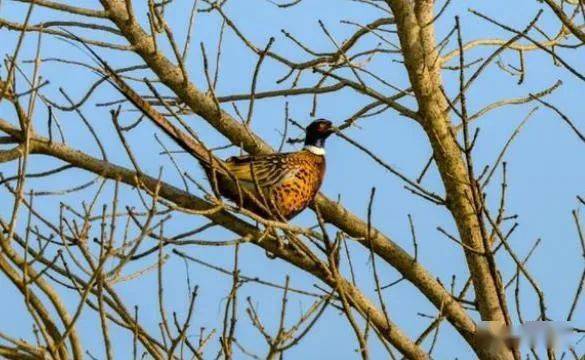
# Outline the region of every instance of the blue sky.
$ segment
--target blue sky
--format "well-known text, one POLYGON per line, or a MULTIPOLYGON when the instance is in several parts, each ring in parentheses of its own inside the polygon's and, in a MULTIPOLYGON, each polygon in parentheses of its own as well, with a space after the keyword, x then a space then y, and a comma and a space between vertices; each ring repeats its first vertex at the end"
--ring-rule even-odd
MULTIPOLYGON (((541 107, 530 119, 507 153, 509 182, 507 212, 519 215, 519 227, 510 241, 522 258, 538 237, 543 241, 528 264, 546 294, 549 316, 558 321, 566 317, 583 263, 571 211, 579 207, 575 196, 584 192, 583 144, 560 118, 549 110, 541 107)), ((327 147, 328 173, 322 191, 331 198, 339 197, 346 208, 365 217, 371 187, 377 187, 373 220, 375 225, 401 246, 412 251, 407 215, 411 214, 416 225, 420 262, 447 285, 456 273, 458 290, 468 276, 462 250, 435 230, 438 225, 455 234, 454 224, 446 210, 417 198, 403 188, 404 183, 338 137, 330 139, 327 147)), ((313 49, 326 52, 335 50, 316 22, 321 19, 339 43, 357 29, 339 21, 344 20, 365 24, 383 16, 380 12, 357 2, 333 0, 303 0, 299 6, 282 10, 263 0, 230 0, 225 11, 257 46, 263 48, 272 35, 276 40, 271 50, 300 62, 310 57, 280 33, 283 28, 313 49)), ((525 57, 527 73, 524 84, 492 64, 467 94, 470 114, 495 101, 537 92, 562 79, 563 85, 546 99, 561 108, 583 130, 583 83, 542 53, 526 52, 525 57)), ((360 127, 350 128, 347 133, 411 178, 416 178, 431 152, 424 131, 415 123, 389 110, 380 115, 360 120, 360 127)), ((199 327, 213 328, 221 325, 230 278, 192 263, 187 269, 183 260, 173 255, 165 265, 166 307, 183 315, 187 307, 186 270, 193 284, 201 286, 191 330, 196 337, 199 327)), ((461 16, 464 41, 483 38, 509 38, 513 36, 466 12, 470 7, 522 30, 542 5, 536 1, 454 1, 437 24, 438 39, 450 31, 456 14, 461 16)), ((301 344, 290 351, 288 358, 352 359, 358 357, 354 336, 344 316, 332 307, 301 344)), ((528 104, 495 110, 474 124, 482 129, 474 154, 477 169, 493 163, 513 130, 536 104, 528 104)), ((257 100, 252 124, 253 130, 277 148, 281 138, 285 101, 289 102, 291 117, 305 125, 311 120, 312 96, 257 100)), ((248 93, 257 59, 227 28, 223 46, 217 95, 248 93)), ((241 288, 237 339, 263 357, 266 345, 245 314, 245 298, 251 295, 268 327, 277 325, 281 291, 247 283, 241 288)), ((415 315, 419 312, 435 315, 434 309, 414 287, 404 282, 384 292, 391 318, 414 339, 431 320, 415 315)), ((290 274, 292 286, 315 291, 313 278, 281 261, 268 259, 260 248, 250 245, 241 247, 241 273, 281 283, 290 274)), ((101 86, 82 110, 105 143, 111 162, 131 167, 111 123, 108 109, 93 104, 120 98, 110 86, 101 86)), ((128 139, 145 172, 155 175, 163 165, 165 181, 182 187, 182 183, 154 137, 155 129, 149 124, 140 124, 128 139)), ((213 72, 221 18, 216 14, 201 13, 196 20, 195 37, 187 63, 192 82, 207 90, 198 42, 204 42, 213 72)), ((51 81, 42 93, 63 104, 59 87, 78 100, 97 76, 72 65, 45 63, 41 69, 44 78, 51 81)), ((157 334, 156 274, 152 272, 141 278, 117 286, 129 309, 138 304, 144 324, 157 334)), ((0 331, 31 340, 31 321, 25 314, 20 296, 4 278, 0 278, 5 306, 0 307, 0 331)), ((348 89, 319 98, 317 116, 342 122, 370 100, 348 89)), ((97 147, 76 114, 56 112, 65 130, 68 145, 98 156, 97 147)), ((367 68, 400 88, 409 87, 406 73, 397 55, 377 56, 367 68)), ((451 327, 444 324, 434 354, 437 359, 471 358, 470 351, 451 327)), ((34 190, 63 189, 91 180, 94 175, 71 169, 51 178, 51 182, 31 180, 27 185, 34 190)), ((83 192, 47 197, 37 202, 39 209, 55 221, 60 200, 78 208, 94 194, 96 188, 83 192)), ((366 294, 376 299, 367 251, 350 244, 358 282, 366 294)), ((78 323, 88 351, 103 359, 95 314, 87 308, 78 323)), ((190 247, 179 250, 222 267, 232 267, 233 248, 190 247)), ((42 50, 44 59, 55 56, 88 61, 86 54, 68 43, 46 36, 42 50)), ((290 80, 280 85, 274 82, 286 73, 286 68, 267 58, 259 77, 258 91, 263 91, 290 86, 290 80)), ((178 1, 165 16, 182 44, 192 1, 178 1)), ((187 119, 209 146, 225 145, 228 141, 194 115, 187 119)), ((206 223, 199 217, 177 214, 165 229, 173 235, 206 223)), ((125 332, 112 328, 116 358, 127 358, 131 352, 131 337, 125 332)), ((0 16, 11 21, 23 21, 27 6, 5 0, 0 7, 0 16)), ((114 51, 96 48, 114 67, 138 64, 138 57, 114 51)), ((526 281, 522 281, 525 320, 537 318, 537 303, 526 281)), ((289 302, 291 324, 312 302, 305 296, 292 296, 289 302)), ((557 49, 558 53, 578 70, 583 70, 582 50, 557 49)), ((18 34, 0 29, 1 53, 12 54, 18 34)), ((41 171, 63 164, 47 157, 33 156, 29 170, 41 171)), ((538 27, 554 35, 560 24, 546 8, 538 27)), ((203 175, 196 163, 185 155, 176 155, 182 167, 200 180, 203 175)), ((444 192, 434 165, 422 184, 441 194, 444 192)), ((488 202, 495 210, 501 178, 498 170, 488 189, 488 202)), ((58 12, 37 8, 31 22, 64 19, 58 12)), ((514 274, 515 265, 503 252, 497 259, 505 280, 514 274)), ((27 35, 20 59, 34 58, 36 35, 27 35)), ((38 106, 34 120, 38 132, 46 134, 46 108, 38 106)), ((458 72, 443 71, 447 92, 456 94, 458 72)), ((139 206, 139 199, 134 190, 125 187, 121 199, 124 204, 139 206)), ((400 275, 390 267, 379 265, 383 284, 396 280, 400 275)), ((205 233, 204 240, 232 239, 235 235, 216 229, 205 233)), ((488 56, 494 48, 478 48, 466 54, 468 61, 488 56)), ((309 210, 292 221, 299 225, 313 225, 316 219, 309 210)), ((518 64, 518 53, 509 51, 500 58, 503 63, 518 64)), ((74 310, 79 298, 73 294, 62 290, 67 304, 74 310)), ((575 326, 584 326, 585 313, 581 304, 575 315, 575 326)), ((316 77, 308 72, 300 80, 299 87, 314 84, 316 77)), ((370 345, 374 359, 381 356, 383 349, 373 338, 370 345)), ((110 202, 114 185, 109 183, 99 201, 110 202)), ((0 104, 0 117, 14 119, 12 110, 0 104)), ((157 261, 153 256, 127 270, 143 268, 157 261)), ((128 124, 138 116, 133 112, 123 112, 122 122, 128 124)), ((3 174, 13 174, 15 163, 0 165, 3 174)), ((5 190, 0 190, 0 204, 11 203, 5 190)), ((372 37, 357 49, 366 49, 379 41, 372 37)), ((207 356, 215 356, 218 341, 214 341, 207 356)), ((237 104, 243 115, 247 112, 247 101, 237 104)), ((8 216, 10 206, 1 206, 0 216, 8 216)), ((375 85, 380 92, 394 94, 387 87, 375 85)), ((232 148, 220 154, 227 156, 238 153, 232 148)), ((160 137, 169 148, 176 148, 164 136, 160 137)), ((513 315, 513 289, 508 294, 513 315)), ((144 16, 144 7, 137 5, 137 13, 144 16)), ((222 108, 234 114, 229 103, 222 108)), ((286 150, 294 150, 298 145, 286 145, 286 150)), ((412 99, 403 103, 415 108, 412 99)), ((446 48, 455 49, 454 40, 446 48)), ((293 128, 291 136, 300 135, 293 128)))

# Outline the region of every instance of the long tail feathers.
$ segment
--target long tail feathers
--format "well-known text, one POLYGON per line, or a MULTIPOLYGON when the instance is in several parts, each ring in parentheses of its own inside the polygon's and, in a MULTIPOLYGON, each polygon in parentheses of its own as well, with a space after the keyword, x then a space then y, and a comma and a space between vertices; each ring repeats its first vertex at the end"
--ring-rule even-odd
MULTIPOLYGON (((133 104, 138 109, 151 120, 164 132, 176 142, 179 146, 192 155, 199 161, 204 168, 209 168, 212 163, 219 162, 196 137, 194 133, 192 137, 179 129, 156 110, 150 103, 146 101, 129 86, 115 70, 110 67, 108 63, 95 52, 92 48, 76 35, 65 29, 61 29, 81 43, 91 54, 93 58, 102 68, 105 74, 107 81, 111 84, 133 104)), ((152 89, 152 85, 145 80, 148 86, 152 89)))

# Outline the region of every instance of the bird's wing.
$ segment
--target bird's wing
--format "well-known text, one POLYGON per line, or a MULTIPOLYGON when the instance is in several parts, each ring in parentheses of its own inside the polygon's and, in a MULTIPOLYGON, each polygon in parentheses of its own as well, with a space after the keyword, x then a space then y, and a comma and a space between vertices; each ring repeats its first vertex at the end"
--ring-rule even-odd
POLYGON ((248 156, 232 157, 226 160, 225 164, 227 168, 239 181, 248 182, 253 184, 257 182, 258 185, 263 188, 275 185, 295 175, 296 171, 295 167, 291 165, 289 159, 290 153, 280 153, 278 154, 272 154, 256 156, 248 156))

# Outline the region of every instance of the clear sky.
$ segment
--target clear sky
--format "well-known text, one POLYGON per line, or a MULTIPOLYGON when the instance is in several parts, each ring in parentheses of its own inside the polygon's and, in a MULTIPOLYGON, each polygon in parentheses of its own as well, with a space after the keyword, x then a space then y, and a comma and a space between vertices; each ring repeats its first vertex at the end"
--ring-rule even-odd
MULTIPOLYGON (((567 125, 551 111, 541 107, 528 121, 507 152, 509 182, 507 212, 518 215, 519 227, 510 241, 523 258, 537 238, 543 239, 528 265, 546 295, 549 316, 554 320, 565 319, 584 264, 571 211, 579 207, 575 195, 585 195, 584 146, 567 125)), ((365 218, 370 188, 377 187, 373 219, 376 226, 404 248, 412 251, 407 214, 411 214, 416 225, 420 262, 447 285, 455 273, 459 291, 468 275, 462 250, 436 230, 438 225, 455 234, 455 226, 445 208, 438 207, 412 195, 403 188, 404 183, 338 137, 330 139, 327 148, 328 173, 322 191, 331 198, 339 197, 345 207, 365 218)), ((335 51, 317 22, 321 19, 339 43, 357 29, 339 20, 366 24, 384 15, 380 11, 349 0, 303 0, 299 5, 283 10, 263 0, 231 0, 224 10, 257 47, 264 47, 271 36, 276 38, 272 51, 298 61, 311 58, 279 31, 284 29, 318 52, 335 51)), ((523 85, 493 63, 467 94, 470 114, 495 101, 541 91, 562 78, 563 85, 546 99, 560 108, 584 130, 583 83, 562 67, 554 65, 551 56, 526 52, 526 78, 523 85)), ((390 110, 367 119, 345 132, 411 178, 416 178, 430 154, 430 147, 420 126, 390 110)), ((184 315, 187 305, 186 275, 201 288, 191 329, 195 339, 200 327, 213 328, 220 326, 230 278, 196 264, 185 265, 184 260, 172 255, 165 267, 166 308, 184 315)), ((522 30, 543 5, 536 1, 454 1, 436 25, 439 39, 446 35, 454 24, 454 15, 461 15, 464 41, 485 38, 509 39, 513 36, 468 13, 467 8, 475 9, 522 30)), ((308 336, 286 355, 294 359, 357 359, 355 337, 341 312, 330 308, 308 336)), ((530 104, 494 110, 475 124, 482 128, 474 155, 477 169, 494 162, 513 130, 536 104, 530 104)), ((226 28, 216 93, 221 96, 249 92, 256 57, 226 28)), ((249 283, 241 287, 237 337, 247 348, 264 357, 266 349, 262 336, 252 327, 245 311, 245 297, 251 296, 268 327, 277 325, 281 291, 249 283)), ((285 101, 289 102, 291 117, 305 125, 311 120, 312 96, 257 100, 252 125, 255 132, 277 148, 281 139, 285 101)), ((412 286, 404 282, 384 292, 391 318, 413 339, 432 321, 416 313, 435 315, 435 308, 412 286)), ((288 273, 292 287, 316 291, 313 278, 282 261, 268 259, 260 247, 242 246, 240 261, 242 274, 282 283, 288 273)), ((110 120, 109 109, 94 104, 121 98, 110 86, 101 86, 82 110, 105 143, 111 162, 131 167, 110 120)), ((164 165, 164 180, 182 188, 180 178, 154 138, 155 129, 149 124, 140 124, 128 139, 145 172, 155 176, 164 165)), ((41 68, 42 77, 51 81, 42 91, 54 101, 65 103, 58 90, 61 86, 73 99, 79 99, 97 77, 85 69, 69 65, 46 63, 41 68)), ((217 13, 200 13, 196 20, 195 37, 187 64, 192 81, 203 89, 208 88, 203 74, 199 42, 204 42, 214 72, 215 52, 221 21, 217 13)), ((157 334, 156 274, 151 272, 139 279, 116 285, 129 309, 138 304, 143 324, 157 334)), ((19 293, 1 276, 0 331, 32 341, 31 320, 25 313, 19 293)), ((316 115, 341 123, 370 100, 348 89, 320 97, 316 115)), ((68 144, 98 157, 98 148, 76 114, 56 112, 63 126, 68 144)), ((434 354, 436 359, 471 359, 470 349, 447 323, 443 325, 434 354)), ((396 53, 376 57, 367 68, 399 88, 408 88, 407 75, 396 53)), ((46 181, 28 181, 28 188, 40 191, 70 188, 94 179, 94 175, 71 169, 46 181)), ((104 357, 96 314, 86 307, 78 325, 87 349, 99 359, 104 357)), ((56 221, 60 200, 80 209, 82 200, 88 201, 97 189, 95 185, 89 190, 62 196, 47 196, 36 202, 39 210, 56 221)), ((361 247, 350 245, 358 283, 364 292, 376 300, 367 252, 361 247)), ((229 247, 184 247, 179 250, 219 266, 232 267, 234 250, 229 247)), ((42 48, 43 58, 60 57, 88 62, 87 54, 69 44, 46 35, 42 48)), ((179 42, 183 43, 192 1, 176 0, 165 15, 179 42)), ((286 68, 268 59, 261 69, 258 91, 289 87, 290 80, 281 85, 274 82, 286 73, 286 68)), ((228 141, 194 115, 187 119, 209 146, 225 145, 228 141)), ((170 234, 180 233, 206 223, 199 217, 176 214, 165 229, 170 234)), ((128 333, 112 327, 116 358, 122 359, 130 357, 132 346, 128 333)), ((5 0, 0 5, 0 17, 15 22, 24 20, 26 5, 5 0)), ((116 67, 138 64, 139 58, 116 51, 94 48, 116 67)), ((522 282, 525 321, 537 318, 537 302, 524 278, 522 282)), ((291 323, 312 303, 310 297, 291 296, 288 317, 291 323)), ((558 49, 558 53, 578 70, 585 71, 583 51, 558 49)), ((18 34, 0 28, 0 52, 12 55, 18 34)), ((46 170, 63 164, 46 157, 32 156, 30 171, 46 170)), ((547 8, 538 27, 551 34, 557 34, 559 23, 547 8)), ((60 13, 39 8, 34 11, 31 23, 49 20, 64 20, 60 13)), ((184 155, 176 155, 182 167, 200 180, 203 176, 195 161, 184 155)), ((488 188, 488 201, 495 211, 501 178, 499 170, 488 188)), ((441 194, 443 189, 434 165, 422 184, 441 194)), ((497 259, 506 282, 516 269, 509 256, 502 254, 497 259)), ((34 58, 36 35, 27 36, 19 59, 34 58)), ((38 131, 46 134, 46 107, 39 105, 34 120, 38 131)), ((141 206, 135 191, 125 187, 121 197, 123 205, 141 206)), ((0 217, 9 216, 11 200, 4 188, 0 192, 0 217)), ((201 237, 205 240, 232 239, 234 235, 214 228, 201 237)), ((399 279, 399 274, 390 267, 379 265, 383 284, 399 279)), ((455 94, 457 72, 444 70, 447 92, 455 94)), ((313 225, 316 219, 309 210, 293 220, 294 225, 313 225)), ((467 55, 468 62, 488 55, 494 48, 478 48, 467 55)), ((583 301, 576 312, 575 325, 584 327, 585 314, 583 301)), ((518 64, 518 54, 510 51, 501 56, 502 63, 518 64)), ((67 304, 74 309, 78 301, 77 295, 62 289, 67 304)), ((300 79, 299 87, 314 84, 317 78, 308 72, 300 79)), ((382 357, 383 350, 374 338, 370 347, 374 358, 382 357)), ((0 104, 0 117, 15 120, 11 109, 0 104)), ((139 269, 156 263, 155 255, 130 268, 139 269)), ((2 174, 13 174, 16 164, 0 164, 2 174)), ((127 124, 137 118, 136 112, 123 112, 123 122, 127 124)), ((110 183, 99 201, 111 200, 113 187, 110 183)), ((357 49, 365 49, 380 41, 373 36, 357 49)), ((215 356, 218 344, 215 340, 209 347, 208 357, 215 356)), ((375 88, 390 96, 394 91, 377 83, 375 88)), ((514 318, 513 287, 507 293, 514 318)), ((247 114, 247 101, 238 103, 241 113, 247 114)), ((226 156, 238 154, 233 148, 220 153, 226 156)), ((176 149, 169 139, 161 136, 166 146, 176 149)), ((136 4, 138 15, 144 16, 144 7, 136 4)), ((98 1, 76 4, 98 7, 98 1)), ((223 108, 234 114, 231 104, 224 104, 223 108)), ((457 43, 451 40, 446 49, 454 49, 457 43)), ((285 145, 286 150, 294 150, 299 145, 285 145)), ((291 136, 299 136, 297 129, 291 129, 291 136)), ((411 99, 403 103, 416 108, 411 99)), ((395 34, 388 37, 397 45, 395 34)), ((22 65, 30 73, 33 66, 22 65)), ((87 30, 78 33, 91 36, 87 30)))

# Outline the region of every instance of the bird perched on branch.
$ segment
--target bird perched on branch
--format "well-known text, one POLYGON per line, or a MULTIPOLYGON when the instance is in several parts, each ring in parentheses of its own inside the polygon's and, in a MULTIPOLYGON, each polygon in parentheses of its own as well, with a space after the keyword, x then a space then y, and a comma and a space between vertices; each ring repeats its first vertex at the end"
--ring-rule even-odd
MULTIPOLYGON (((62 29, 83 44, 102 68, 107 80, 127 98, 130 102, 179 145, 198 160, 204 169, 215 193, 231 200, 240 206, 268 220, 288 221, 309 206, 318 192, 323 180, 326 166, 324 145, 327 138, 337 130, 330 121, 323 119, 314 120, 307 128, 304 148, 297 152, 231 157, 224 161, 217 159, 193 134, 187 135, 164 117, 149 103, 133 90, 116 71, 111 68, 94 50, 73 33, 62 29)), ((145 79, 146 84, 153 90, 152 84, 145 79)))
POLYGON ((220 165, 210 166, 209 158, 198 157, 214 189, 220 194, 245 208, 267 219, 282 221, 286 221, 292 218, 309 206, 318 192, 324 177, 326 166, 324 145, 327 138, 334 132, 335 128, 329 120, 319 119, 311 123, 306 129, 306 135, 303 149, 295 152, 258 155, 251 155, 229 158, 220 165), (225 181, 217 181, 218 175, 231 177, 232 187, 225 181), (234 179, 237 186, 233 186, 234 179))

